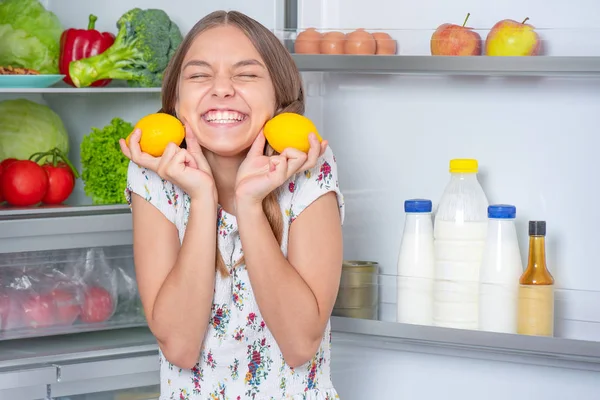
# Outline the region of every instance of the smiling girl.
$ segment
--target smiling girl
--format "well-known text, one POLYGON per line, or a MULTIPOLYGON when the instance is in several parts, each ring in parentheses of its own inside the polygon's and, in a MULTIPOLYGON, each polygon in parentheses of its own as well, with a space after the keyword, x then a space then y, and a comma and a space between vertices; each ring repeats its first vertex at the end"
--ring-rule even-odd
POLYGON ((185 147, 171 144, 158 159, 140 151, 140 131, 132 133, 129 147, 121 140, 121 151, 131 159, 126 196, 132 208, 134 249, 137 281, 148 324, 160 347, 161 399, 338 399, 330 377, 330 317, 340 281, 342 253, 343 196, 338 187, 336 161, 327 141, 320 142, 311 134, 309 154, 288 148, 278 155, 266 142, 262 130, 266 121, 282 112, 304 113, 304 95, 300 75, 289 53, 272 33, 257 22, 241 13, 219 11, 206 16, 193 27, 170 62, 162 86, 162 111, 178 117, 186 127, 185 147))

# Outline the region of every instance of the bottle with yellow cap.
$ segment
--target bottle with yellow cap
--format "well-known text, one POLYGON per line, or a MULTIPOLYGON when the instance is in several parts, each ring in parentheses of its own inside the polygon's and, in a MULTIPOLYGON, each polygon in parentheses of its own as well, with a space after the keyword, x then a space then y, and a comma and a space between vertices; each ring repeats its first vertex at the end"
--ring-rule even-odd
POLYGON ((478 162, 473 159, 454 159, 449 162, 451 177, 440 200, 434 221, 434 243, 435 255, 433 307, 433 325, 461 329, 478 329, 479 275, 487 233, 487 219, 488 200, 477 178, 478 162))

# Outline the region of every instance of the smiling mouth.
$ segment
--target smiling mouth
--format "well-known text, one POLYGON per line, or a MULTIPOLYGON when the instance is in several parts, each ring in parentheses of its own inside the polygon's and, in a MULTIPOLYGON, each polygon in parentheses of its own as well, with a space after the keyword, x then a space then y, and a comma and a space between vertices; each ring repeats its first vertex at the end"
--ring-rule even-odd
POLYGON ((211 110, 202 115, 202 119, 206 122, 210 124, 221 125, 234 124, 238 124, 244 121, 248 118, 248 115, 234 110, 211 110))

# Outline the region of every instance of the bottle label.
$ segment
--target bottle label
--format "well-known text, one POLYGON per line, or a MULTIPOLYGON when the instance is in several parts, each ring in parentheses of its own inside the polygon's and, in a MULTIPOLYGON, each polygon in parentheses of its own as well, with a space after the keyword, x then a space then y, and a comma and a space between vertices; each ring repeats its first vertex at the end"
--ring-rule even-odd
POLYGON ((519 288, 517 333, 526 335, 545 336, 553 336, 554 332, 554 285, 520 285, 519 288))

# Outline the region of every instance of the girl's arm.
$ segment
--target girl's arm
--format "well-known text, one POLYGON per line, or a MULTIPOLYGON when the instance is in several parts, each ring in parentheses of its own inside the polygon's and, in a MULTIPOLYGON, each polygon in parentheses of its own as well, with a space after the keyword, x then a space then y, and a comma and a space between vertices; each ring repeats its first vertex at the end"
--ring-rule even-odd
POLYGON ((321 341, 337 295, 343 258, 341 219, 336 193, 332 191, 321 196, 302 212, 291 225, 288 244, 288 259, 285 258, 268 222, 260 204, 253 202, 237 204, 237 219, 247 267, 256 300, 266 324, 274 336, 288 365, 292 367, 297 367, 306 363, 314 356, 321 341))
POLYGON ((137 195, 132 194, 133 230, 133 240, 136 276, 140 295, 149 327, 156 338, 163 354, 168 361, 181 368, 192 369, 198 361, 201 346, 210 316, 214 288, 216 253, 216 204, 211 194, 191 200, 189 218, 184 239, 180 247, 177 229, 157 208, 137 195))

